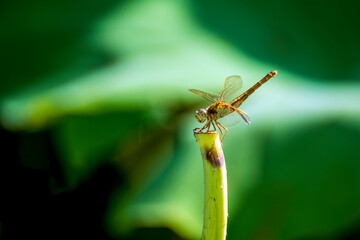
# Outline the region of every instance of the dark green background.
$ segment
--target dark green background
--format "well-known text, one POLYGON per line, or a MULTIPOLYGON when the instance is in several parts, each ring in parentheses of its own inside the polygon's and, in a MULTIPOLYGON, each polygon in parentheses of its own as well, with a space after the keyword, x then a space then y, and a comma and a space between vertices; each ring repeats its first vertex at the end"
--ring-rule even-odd
POLYGON ((209 103, 187 91, 187 87, 219 91, 226 76, 236 74, 243 76, 245 87, 249 87, 270 71, 278 69, 279 74, 247 100, 242 107, 253 120, 252 125, 231 128, 223 143, 229 177, 229 239, 280 240, 360 239, 360 43, 359 4, 355 1, 182 1, 178 0, 68 1, 2 1, 0 9, 0 56, 1 76, 0 99, 1 140, 0 181, 0 239, 76 239, 199 239, 202 225, 203 181, 201 156, 191 130, 199 125, 193 116, 195 110, 209 103))

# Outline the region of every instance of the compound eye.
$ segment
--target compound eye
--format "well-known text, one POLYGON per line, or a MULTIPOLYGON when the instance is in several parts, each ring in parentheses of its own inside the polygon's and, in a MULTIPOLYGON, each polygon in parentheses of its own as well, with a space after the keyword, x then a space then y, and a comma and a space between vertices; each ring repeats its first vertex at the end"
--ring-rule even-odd
POLYGON ((206 110, 204 109, 199 109, 201 110, 197 110, 195 116, 197 120, 201 123, 205 122, 206 120, 206 110))

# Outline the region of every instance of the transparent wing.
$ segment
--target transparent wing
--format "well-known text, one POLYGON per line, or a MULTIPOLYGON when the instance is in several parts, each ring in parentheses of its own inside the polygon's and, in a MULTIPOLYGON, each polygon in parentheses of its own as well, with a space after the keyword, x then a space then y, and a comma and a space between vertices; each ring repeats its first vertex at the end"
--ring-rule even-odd
POLYGON ((224 86, 222 90, 219 95, 218 101, 226 101, 230 99, 232 95, 238 91, 242 86, 242 80, 240 76, 236 75, 231 75, 233 76, 230 76, 225 79, 224 86))
POLYGON ((239 112, 234 112, 225 116, 225 117, 219 119, 218 122, 219 122, 225 126, 232 126, 240 122, 245 122, 248 126, 251 122, 250 119, 246 112, 239 110, 239 112))
POLYGON ((219 95, 217 94, 212 93, 199 90, 195 89, 190 89, 188 90, 194 93, 203 97, 212 102, 217 102, 219 97, 219 95))

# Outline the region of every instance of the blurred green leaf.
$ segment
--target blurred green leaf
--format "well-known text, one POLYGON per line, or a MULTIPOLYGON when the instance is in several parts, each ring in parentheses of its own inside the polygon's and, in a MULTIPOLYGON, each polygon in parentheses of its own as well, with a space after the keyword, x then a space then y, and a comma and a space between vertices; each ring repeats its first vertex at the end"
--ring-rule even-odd
POLYGON ((339 122, 324 122, 320 125, 298 128, 287 128, 288 132, 273 132, 260 146, 264 149, 262 167, 257 186, 247 196, 241 209, 234 214, 235 218, 230 221, 229 230, 229 236, 246 239, 303 239, 312 237, 327 238, 340 235, 343 229, 360 218, 360 212, 357 207, 360 200, 360 194, 358 190, 360 186, 360 163, 358 159, 358 147, 357 140, 360 136, 360 131, 339 122))
POLYGON ((94 25, 111 11, 114 7, 122 4, 122 1, 105 0, 101 2, 80 0, 75 2, 67 1, 58 2, 54 1, 39 0, 29 1, 20 0, 16 2, 10 1, 3 1, 0 11, 0 28, 2 32, 2 36, 0 42, 2 74, 3 83, 0 89, 0 95, 8 95, 24 88, 33 87, 35 83, 43 85, 46 80, 45 86, 52 87, 56 84, 66 82, 70 78, 82 75, 94 68, 103 65, 111 60, 112 56, 105 53, 88 41, 88 36, 92 33, 92 29, 94 25), (62 76, 60 79, 49 81, 49 77, 62 76))
POLYGON ((226 0, 221 2, 215 1, 203 1, 191 1, 197 19, 205 26, 215 32, 252 56, 292 71, 296 74, 323 81, 345 79, 353 81, 359 81, 359 70, 360 59, 357 53, 360 52, 360 29, 352 27, 358 25, 360 21, 356 16, 356 10, 360 6, 358 1, 348 0, 340 2, 334 1, 288 1, 284 0, 268 1, 238 1, 226 0))
POLYGON ((2 121, 5 126, 16 129, 33 128, 43 127, 55 119, 68 114, 103 111, 107 109, 120 109, 158 107, 162 108, 167 107, 175 102, 190 102, 189 94, 186 89, 196 81, 203 84, 199 86, 212 88, 222 86, 218 79, 224 79, 229 73, 238 72, 242 69, 254 69, 251 65, 251 61, 245 60, 225 44, 210 36, 196 27, 183 26, 183 22, 191 21, 190 16, 184 15, 184 7, 180 2, 146 1, 136 1, 128 5, 128 14, 120 14, 123 8, 119 8, 120 12, 115 11, 114 16, 120 15, 120 19, 115 19, 111 16, 104 20, 99 26, 100 30, 92 39, 105 50, 121 49, 122 56, 115 61, 111 65, 80 76, 76 73, 65 75, 60 74, 50 79, 57 82, 56 87, 33 87, 25 92, 21 92, 2 99, 2 121), (156 16, 163 8, 167 9, 166 16, 171 16, 170 21, 164 22, 155 17, 140 20, 133 16, 156 16), (148 41, 142 40, 134 41, 141 31, 153 33, 157 38, 152 38, 148 41), (127 37, 128 41, 119 41, 113 44, 106 42, 114 39, 118 39, 117 34, 122 38, 127 37), (167 40, 166 44, 157 42, 160 39, 167 40), (175 35, 180 37, 175 39, 166 37, 175 35), (218 66, 210 69, 209 66, 218 66), (127 32, 120 31, 124 28, 127 32), (158 44, 163 46, 159 49, 158 44))
POLYGON ((140 122, 145 122, 149 121, 144 113, 138 112, 125 112, 105 113, 92 116, 73 116, 65 118, 56 131, 56 140, 59 152, 63 159, 63 167, 67 176, 69 186, 75 186, 80 182, 87 178, 106 160, 110 161, 106 158, 110 155, 115 154, 115 150, 120 143, 126 144, 125 137, 139 130, 140 122))
POLYGON ((170 156, 171 161, 159 176, 149 183, 147 188, 135 193, 126 205, 120 200, 124 197, 120 195, 114 201, 109 210, 109 220, 112 232, 117 235, 125 231, 136 228, 137 226, 156 227, 169 227, 179 235, 189 239, 194 239, 201 235, 202 223, 202 213, 203 189, 202 163, 198 152, 197 146, 190 142, 181 142, 177 141, 173 143, 176 147, 170 156))

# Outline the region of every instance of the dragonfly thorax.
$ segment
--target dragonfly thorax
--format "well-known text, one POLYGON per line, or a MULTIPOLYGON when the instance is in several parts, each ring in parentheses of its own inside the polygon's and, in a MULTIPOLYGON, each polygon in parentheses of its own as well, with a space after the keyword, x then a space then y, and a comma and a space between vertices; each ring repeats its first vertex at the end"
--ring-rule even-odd
POLYGON ((197 120, 201 123, 205 122, 207 118, 207 111, 204 109, 199 109, 198 111, 197 109, 195 116, 197 120))

